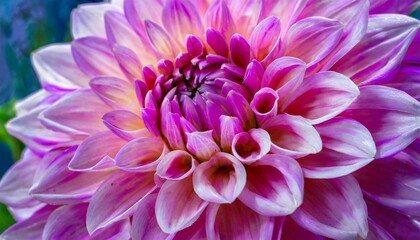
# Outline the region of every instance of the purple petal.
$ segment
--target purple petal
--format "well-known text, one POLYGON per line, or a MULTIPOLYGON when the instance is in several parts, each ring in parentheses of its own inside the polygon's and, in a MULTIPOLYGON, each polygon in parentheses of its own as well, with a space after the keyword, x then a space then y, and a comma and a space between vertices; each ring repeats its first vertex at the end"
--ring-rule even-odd
POLYGON ((243 80, 243 85, 244 85, 248 88, 251 93, 255 94, 261 87, 261 82, 263 78, 263 75, 265 71, 263 67, 258 61, 254 60, 252 60, 250 64, 248 64, 243 80))
POLYGON ((69 168, 74 171, 100 171, 107 170, 115 168, 115 163, 111 159, 115 157, 116 154, 127 142, 120 138, 113 133, 109 131, 104 131, 93 134, 84 140, 79 146, 76 151, 74 156, 69 164, 69 168))
POLYGON ((253 51, 254 55, 258 61, 262 61, 264 62, 271 61, 279 55, 281 47, 281 24, 279 18, 273 16, 263 20, 256 26, 251 35, 249 39, 250 46, 253 51))
POLYGON ((271 239, 273 233, 274 223, 274 218, 261 215, 255 212, 247 207, 239 201, 236 201, 231 204, 221 204, 223 205, 214 204, 208 206, 206 219, 206 230, 208 239, 218 239, 223 240, 238 239, 271 239))
POLYGON ((130 111, 122 110, 115 110, 117 111, 112 111, 105 114, 102 119, 104 124, 115 134, 121 138, 129 141, 139 137, 146 137, 150 135, 147 129, 146 129, 142 120, 139 116, 130 111))
POLYGON ((193 176, 193 183, 195 191, 199 197, 206 201, 217 203, 232 203, 237 198, 244 188, 246 181, 246 172, 241 162, 231 155, 226 153, 216 153, 209 161, 201 163, 196 169, 193 176))
POLYGON ((267 154, 270 150, 271 144, 270 135, 263 129, 254 128, 249 130, 248 132, 243 132, 236 134, 232 141, 232 151, 234 156, 242 162, 248 164, 256 161, 260 159, 267 154))
POLYGON ((114 10, 118 10, 117 6, 107 3, 95 3, 93 4, 81 4, 78 8, 73 10, 71 14, 71 30, 73 38, 77 39, 85 37, 94 36, 104 38, 106 37, 105 30, 104 16, 107 11, 114 10))
POLYGON ((261 14, 263 8, 263 4, 261 0, 257 0, 237 1, 233 1, 229 0, 227 3, 233 19, 236 24, 237 32, 244 36, 248 38, 252 32, 252 31, 257 24, 261 14))
POLYGON ((370 219, 368 219, 369 229, 369 231, 367 237, 364 239, 369 240, 379 240, 377 239, 386 240, 395 240, 395 238, 383 228, 370 219))
POLYGON ((135 211, 140 202, 156 188, 154 181, 153 173, 133 173, 121 171, 118 171, 105 180, 97 190, 91 200, 88 208, 86 220, 88 232, 92 234, 99 229, 109 226, 111 224, 128 217, 135 211))
POLYGON ((157 198, 155 208, 157 221, 163 232, 170 233, 175 233, 192 225, 200 216, 207 206, 209 204, 196 195, 193 188, 192 177, 190 177, 177 181, 166 181, 160 190, 157 198))
MULTIPOLYGON (((206 28, 211 28, 213 32, 216 30, 222 34, 225 39, 229 39, 235 32, 235 23, 227 6, 224 0, 217 0, 213 1, 207 10, 205 16, 205 24, 206 28)), ((221 56, 227 56, 226 54, 221 56)), ((215 50, 217 54, 218 51, 215 50)))
POLYGON ((342 118, 336 118, 315 126, 316 129, 321 136, 323 148, 319 153, 307 156, 298 160, 306 177, 309 178, 335 178, 349 174, 363 167, 371 162, 374 158, 376 151, 375 143, 369 131, 361 124, 355 120, 342 118))
POLYGON ((404 56, 420 25, 420 21, 406 16, 388 14, 390 15, 381 15, 373 16, 369 18, 368 30, 360 42, 348 53, 334 65, 332 69, 349 77, 357 84, 366 83, 380 83, 380 81, 388 79, 394 75, 400 64, 404 56))
POLYGON ((206 40, 209 45, 214 51, 216 54, 221 56, 228 57, 229 51, 228 45, 227 45, 226 41, 221 33, 215 29, 209 28, 206 32, 206 40))
POLYGON ((181 150, 174 150, 176 151, 171 151, 162 158, 158 165, 156 170, 156 174, 165 179, 170 180, 180 180, 185 178, 193 173, 198 163, 189 153, 181 150))
POLYGON ((56 157, 52 157, 48 160, 44 157, 43 161, 37 173, 40 177, 36 177, 34 184, 30 190, 30 194, 41 201, 52 204, 62 204, 83 202, 89 200, 95 192, 98 187, 110 174, 110 172, 75 172, 68 169, 69 162, 73 157, 75 153, 75 148, 71 148, 66 150, 60 149, 57 150, 58 153, 56 157), (40 169, 46 169, 41 173, 40 169))
POLYGON ((210 159, 211 156, 220 151, 220 149, 218 145, 217 145, 212 137, 212 132, 211 130, 203 132, 199 132, 187 133, 187 149, 193 154, 200 160, 206 160, 210 159))
POLYGON ((239 34, 235 34, 231 37, 230 42, 230 44, 231 58, 233 62, 234 63, 238 66, 245 69, 250 61, 251 55, 251 51, 250 46, 246 40, 240 35, 239 34))
POLYGON ((164 155, 167 150, 165 146, 163 141, 159 138, 153 137, 141 137, 143 138, 138 138, 131 141, 121 148, 115 158, 116 166, 121 169, 128 171, 154 171, 156 168, 160 160, 164 155))
POLYGON ((370 0, 370 9, 369 13, 371 14, 392 13, 398 13, 402 14, 407 15, 411 13, 418 8, 420 3, 416 0, 407 0, 403 1, 395 0, 370 0))
POLYGON ((60 100, 39 114, 39 118, 44 125, 48 128, 57 131, 71 134, 84 135, 101 131, 106 130, 105 126, 102 122, 102 116, 112 109, 100 100, 92 90, 88 89, 82 89, 68 94, 60 99, 60 100), (79 123, 83 122, 83 124, 79 123))
POLYGON ((256 93, 255 93, 254 97, 250 104, 250 106, 254 113, 257 119, 259 124, 261 125, 264 121, 277 115, 278 107, 278 103, 279 97, 273 89, 265 87, 261 89, 256 93))
POLYGON ((344 177, 326 180, 313 180, 305 179, 305 191, 303 204, 293 213, 292 217, 298 224, 314 233, 330 238, 337 239, 352 239, 358 237, 365 238, 368 232, 367 215, 367 209, 359 186, 356 180, 352 176, 348 175, 344 177))
POLYGON ((232 117, 224 115, 223 114, 220 118, 221 140, 221 146, 224 152, 231 152, 232 142, 236 134, 242 132, 243 130, 242 124, 240 120, 236 117, 232 117))
POLYGON ((101 38, 95 37, 84 37, 73 41, 71 47, 73 57, 75 61, 78 66, 84 73, 90 77, 93 77, 102 75, 125 78, 123 73, 122 73, 116 60, 114 57, 111 47, 107 40, 101 38))
POLYGON ((364 125, 371 133, 376 144, 377 148, 376 158, 381 158, 389 156, 400 151, 406 147, 420 135, 420 122, 418 117, 420 114, 420 103, 404 92, 392 88, 381 86, 365 86, 360 88, 361 93, 359 97, 342 115, 355 119, 364 125))
POLYGON ((398 89, 407 93, 418 101, 420 101, 420 67, 419 67, 415 65, 407 65, 405 66, 401 66, 397 74, 391 80, 384 84, 386 86, 398 89))
POLYGON ((269 134, 272 142, 271 148, 271 152, 293 157, 298 158, 303 157, 309 154, 313 154, 321 151, 322 147, 322 142, 320 136, 313 126, 308 123, 310 122, 299 116, 293 116, 285 114, 281 114, 264 122, 262 126, 269 134))
POLYGON ((44 89, 51 91, 61 91, 74 90, 79 88, 88 86, 89 77, 84 74, 78 67, 74 61, 71 52, 70 45, 66 44, 57 45, 50 45, 37 50, 32 56, 31 60, 39 80, 44 89))
POLYGON ((306 62, 309 67, 318 63, 334 50, 341 38, 343 33, 343 26, 339 21, 321 17, 309 17, 311 18, 306 18, 292 25, 287 34, 285 40, 287 44, 285 54, 286 56, 290 56, 298 58, 306 62))
POLYGON ((152 21, 146 20, 145 23, 145 27, 147 34, 147 36, 151 44, 156 52, 161 56, 166 59, 172 59, 175 57, 177 49, 176 45, 172 44, 172 41, 167 32, 160 26, 152 21))
POLYGON ((291 218, 287 217, 285 221, 283 226, 283 230, 281 234, 281 240, 297 239, 324 240, 326 239, 323 236, 317 235, 302 227, 298 224, 291 218))
POLYGON ((309 120, 313 124, 321 123, 338 115, 356 100, 360 92, 358 88, 350 79, 343 75, 333 72, 321 72, 304 79, 301 85, 292 93, 290 98, 282 107, 283 111, 293 115, 301 116, 309 120))
POLYGON ((163 1, 159 0, 124 0, 124 9, 125 15, 132 28, 143 38, 147 38, 146 34, 144 30, 144 21, 149 20, 161 25, 161 19, 163 7, 163 1), (144 7, 146 6, 154 6, 152 7, 144 7))
POLYGON ((114 45, 113 49, 114 53, 114 55, 124 73, 126 73, 127 78, 131 81, 138 79, 142 79, 142 65, 140 61, 138 56, 130 49, 119 45, 114 45))
POLYGON ((282 35, 284 35, 292 24, 293 24, 299 15, 305 7, 308 1, 309 0, 296 0, 292 2, 288 0, 277 0, 273 1, 264 1, 264 8, 265 16, 271 16, 273 15, 279 18, 280 20, 282 31, 282 35))
POLYGON ((291 214, 302 204, 303 196, 303 173, 298 164, 294 159, 284 156, 274 154, 270 154, 255 162, 246 168, 247 176, 247 182, 245 187, 239 198, 244 204, 258 213, 267 216, 282 216, 291 214))
POLYGON ((255 122, 254 115, 248 102, 244 97, 238 93, 234 91, 230 91, 228 95, 227 96, 227 102, 229 107, 236 117, 241 121, 244 128, 245 129, 249 129, 255 126, 255 122))
POLYGON ((21 208, 24 207, 28 208, 33 206, 38 203, 33 197, 29 195, 29 190, 33 183, 35 173, 38 167, 41 160, 40 158, 29 150, 26 150, 23 154, 22 159, 16 163, 5 173, 0 182, 0 201, 6 204, 11 207, 21 208))

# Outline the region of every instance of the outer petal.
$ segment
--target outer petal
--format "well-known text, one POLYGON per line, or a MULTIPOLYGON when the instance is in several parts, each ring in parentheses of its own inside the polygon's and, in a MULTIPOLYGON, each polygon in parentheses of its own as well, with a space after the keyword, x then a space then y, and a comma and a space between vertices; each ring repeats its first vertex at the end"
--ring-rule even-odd
POLYGON ((309 0, 298 0, 290 2, 289 0, 264 0, 264 8, 265 16, 269 16, 273 15, 278 17, 280 20, 281 26, 283 30, 282 35, 284 36, 289 28, 295 21, 299 15, 305 7, 308 1, 309 0))
POLYGON ((374 201, 378 203, 389 207, 395 209, 404 214, 412 216, 420 216, 420 167, 415 165, 402 155, 396 155, 395 157, 387 159, 379 160, 373 162, 367 166, 354 173, 365 195, 374 201))
POLYGON ((398 73, 391 80, 383 85, 398 89, 407 93, 418 101, 420 101, 420 67, 415 65, 408 65, 404 66, 401 66, 398 73))
POLYGON ((28 218, 15 224, 8 229, 0 235, 0 238, 6 240, 19 240, 38 239, 42 239, 43 230, 49 216, 57 207, 49 205, 41 209, 28 218))
POLYGON ((371 14, 392 13, 398 13, 402 14, 407 15, 411 13, 420 6, 420 3, 416 0, 407 0, 403 1, 397 0, 370 0, 370 9, 369 13, 371 14))
POLYGON ((226 153, 217 153, 208 161, 200 164, 194 172, 193 181, 194 189, 198 196, 204 200, 217 203, 232 203, 237 198, 244 188, 246 181, 246 174, 245 169, 241 163, 234 157, 226 153))
POLYGON ((364 239, 369 240, 395 240, 395 238, 388 232, 383 228, 377 224, 372 220, 369 217, 368 221, 369 225, 369 231, 368 236, 364 239))
POLYGON ((82 38, 84 37, 93 36, 105 38, 106 37, 105 30, 104 16, 107 11, 114 10, 118 10, 117 6, 107 3, 95 3, 93 4, 81 4, 78 8, 73 10, 71 14, 71 31, 74 39, 82 38))
POLYGON ((323 70, 330 69, 333 64, 335 63, 344 55, 357 44, 366 32, 369 7, 369 0, 326 0, 324 1, 313 1, 306 6, 299 18, 302 19, 313 16, 320 16, 340 21, 344 26, 343 33, 343 37, 336 47, 320 64, 323 70))
POLYGON ((264 157, 251 165, 246 167, 247 175, 247 182, 245 187, 239 198, 245 205, 260 214, 267 216, 281 216, 290 214, 296 210, 302 203, 303 197, 303 175, 298 163, 292 158, 274 154, 271 154, 264 157))
POLYGON ((263 4, 261 0, 248 0, 244 1, 226 0, 228 6, 232 15, 233 19, 235 23, 239 23, 241 24, 236 24, 237 32, 244 36, 248 38, 252 32, 252 31, 257 24, 262 12, 263 8, 263 4))
POLYGON ((150 134, 148 130, 145 127, 141 117, 130 111, 124 110, 117 110, 110 112, 106 113, 102 118, 105 125, 115 134, 119 136, 119 137, 128 141, 135 139, 135 138, 149 136, 150 134))
POLYGON ((102 228, 106 227, 113 223, 130 216, 136 209, 139 203, 148 195, 155 190, 156 187, 154 182, 153 173, 132 173, 121 171, 117 171, 101 184, 101 185, 93 196, 88 208, 86 221, 88 232, 91 234, 102 228))
POLYGON ((112 159, 120 149, 122 147, 127 143, 113 133, 109 131, 104 131, 93 134, 84 140, 79 146, 73 158, 69 164, 69 168, 74 171, 85 171, 106 170, 116 167, 112 159))
POLYGON ((22 159, 20 160, 11 167, 2 178, 0 182, 0 201, 6 204, 11 207, 30 207, 37 203, 29 193, 29 188, 32 186, 35 173, 40 163, 41 159, 30 151, 28 150, 23 153, 22 159))
POLYGON ((62 204, 82 202, 90 199, 102 181, 108 177, 110 173, 108 172, 86 173, 76 172, 68 170, 68 165, 75 152, 75 147, 68 149, 59 149, 56 151, 58 156, 49 158, 48 161, 45 157, 37 173, 40 177, 36 177, 34 184, 30 190, 30 194, 34 196, 35 198, 47 203, 54 204, 62 204), (44 172, 40 171, 45 168, 44 172))
POLYGON ((343 75, 333 72, 321 72, 304 79, 302 84, 293 92, 289 100, 281 108, 283 111, 293 115, 298 115, 306 118, 313 124, 321 123, 336 116, 346 109, 357 97, 359 94, 359 89, 350 79, 343 75))
POLYGON ((235 23, 227 6, 224 0, 217 0, 212 2, 212 3, 209 7, 206 12, 205 19, 205 24, 207 28, 211 28, 219 31, 226 39, 230 39, 230 37, 234 34, 235 30, 235 23))
POLYGON ((61 91, 72 90, 88 86, 89 77, 80 70, 75 63, 71 54, 71 50, 70 45, 66 44, 57 45, 50 45, 37 50, 32 56, 31 60, 40 82, 43 88, 49 91, 61 91))
POLYGON ((343 33, 343 26, 339 21, 321 17, 309 17, 311 18, 306 18, 294 24, 289 30, 286 36, 286 48, 285 55, 299 58, 307 63, 308 67, 313 66, 325 58, 328 54, 332 52, 339 42, 343 33))
POLYGON ((218 205, 214 204, 209 206, 207 210, 206 223, 207 239, 233 240, 248 239, 262 240, 266 239, 270 239, 273 233, 274 223, 274 218, 263 216, 255 212, 244 205, 239 200, 231 204, 226 204, 218 205))
POLYGON ((302 227, 298 224, 291 218, 287 217, 285 221, 283 226, 283 230, 281 233, 281 240, 300 239, 305 240, 303 239, 318 240, 325 240, 325 238, 324 237, 313 233, 302 227))
POLYGON ((146 38, 146 34, 144 31, 144 21, 149 20, 161 24, 161 20, 163 7, 163 2, 165 1, 159 0, 124 0, 124 11, 128 21, 132 27, 142 38, 146 38), (143 7, 145 6, 154 6, 152 7, 143 7))
POLYGON ((322 147, 322 142, 320 136, 313 126, 311 126, 307 120, 299 116, 293 116, 285 114, 281 114, 266 121, 261 127, 269 133, 272 143, 271 152, 298 158, 321 151, 322 147))
POLYGON ((370 130, 377 147, 376 159, 386 157, 398 152, 406 147, 420 135, 420 103, 404 92, 392 88, 381 86, 365 86, 360 88, 361 93, 359 98, 342 114, 357 120, 370 130))
POLYGON ((367 217, 367 211, 366 206, 363 200, 362 193, 356 180, 352 176, 348 175, 344 177, 327 180, 305 180, 305 192, 303 204, 296 210, 292 217, 298 224, 314 233, 330 238, 337 239, 352 239, 358 236, 365 238, 368 232, 367 217))
POLYGON ((352 79, 355 83, 360 84, 377 83, 382 80, 386 80, 390 78, 394 75, 418 29, 420 25, 418 20, 402 15, 383 14, 370 17, 367 31, 362 40, 345 56, 333 66, 333 70, 344 74, 352 79))
POLYGON ((166 181, 160 190, 157 198, 155 207, 157 222, 162 230, 167 233, 175 233, 192 225, 197 220, 208 204, 196 195, 193 188, 192 177, 189 177, 179 181, 166 181), (170 201, 167 199, 173 199, 170 201))
POLYGON ((351 119, 335 118, 331 120, 315 126, 321 137, 323 145, 323 149, 319 153, 299 159, 301 165, 306 178, 333 178, 346 175, 370 163, 374 158, 376 151, 375 143, 369 131, 363 125, 356 121, 351 119))
POLYGON ((157 222, 155 212, 155 205, 157 194, 150 194, 139 204, 136 210, 133 215, 133 223, 132 221, 133 229, 132 236, 133 240, 158 240, 171 239, 171 236, 168 234, 163 232, 160 228, 157 222))
POLYGON ((81 135, 85 135, 101 131, 106 129, 105 125, 102 122, 102 116, 111 109, 105 104, 89 89, 83 89, 68 94, 62 98, 57 102, 48 108, 39 115, 40 120, 44 125, 53 130, 66 133, 81 135))

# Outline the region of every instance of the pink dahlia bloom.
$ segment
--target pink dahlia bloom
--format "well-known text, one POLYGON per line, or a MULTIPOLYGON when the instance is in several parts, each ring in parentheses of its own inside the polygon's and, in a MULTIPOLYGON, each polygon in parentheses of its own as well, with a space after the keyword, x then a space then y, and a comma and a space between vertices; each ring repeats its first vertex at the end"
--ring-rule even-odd
POLYGON ((8 205, 18 222, 1 235, 1 239, 281 239, 417 239, 420 233, 420 48, 419 21, 404 15, 419 6, 419 1, 375 0, 255 0, 244 1, 224 0, 209 1, 167 0, 121 0, 110 3, 82 5, 72 13, 73 43, 51 45, 34 52, 33 63, 43 89, 16 105, 18 116, 7 124, 8 131, 27 145, 22 159, 13 166, 0 182, 0 200, 8 205))

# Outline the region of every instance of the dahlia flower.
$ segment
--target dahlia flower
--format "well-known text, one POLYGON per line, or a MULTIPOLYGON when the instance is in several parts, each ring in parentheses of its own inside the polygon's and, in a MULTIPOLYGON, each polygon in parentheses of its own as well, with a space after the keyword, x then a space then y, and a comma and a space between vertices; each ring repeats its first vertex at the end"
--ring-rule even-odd
POLYGON ((69 44, 56 44, 44 47, 33 54, 33 64, 43 89, 16 105, 17 117, 7 124, 8 131, 28 146, 22 157, 0 181, 0 200, 7 205, 18 222, 1 235, 1 239, 334 239, 416 239, 420 233, 420 46, 419 21, 405 15, 419 7, 419 1, 375 0, 249 0, 245 1, 223 0, 121 0, 108 3, 83 5, 73 11, 71 29, 74 40, 69 44))

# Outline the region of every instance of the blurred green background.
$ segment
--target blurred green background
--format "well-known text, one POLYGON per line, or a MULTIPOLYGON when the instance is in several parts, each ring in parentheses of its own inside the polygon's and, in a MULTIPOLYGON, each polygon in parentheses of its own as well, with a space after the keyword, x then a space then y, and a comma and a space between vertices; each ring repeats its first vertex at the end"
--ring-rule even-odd
MULTIPOLYGON (((19 141, 7 134, 4 127, 5 123, 14 116, 13 104, 17 100, 21 99, 38 89, 39 85, 30 62, 30 56, 31 52, 40 47, 50 43, 59 42, 66 42, 71 40, 69 32, 70 11, 79 4, 90 2, 101 2, 101 0, 0 0, 0 178, 14 162, 19 159, 23 146, 19 141)), ((0 233, 2 232, 14 222, 6 207, 0 203, 0 233)), ((420 20, 420 11, 418 9, 413 15, 420 20)))
MULTIPOLYGON (((92 2, 101 2, 101 0, 0 0, 0 178, 14 162, 19 159, 23 146, 19 141, 7 134, 4 127, 5 123, 14 116, 13 104, 16 100, 21 99, 38 89, 39 85, 30 61, 30 56, 31 52, 40 47, 50 43, 59 42, 67 42, 71 40, 69 30, 70 13, 72 9, 83 3, 92 2)), ((0 203, 0 234, 14 222, 7 210, 6 206, 0 203)))

